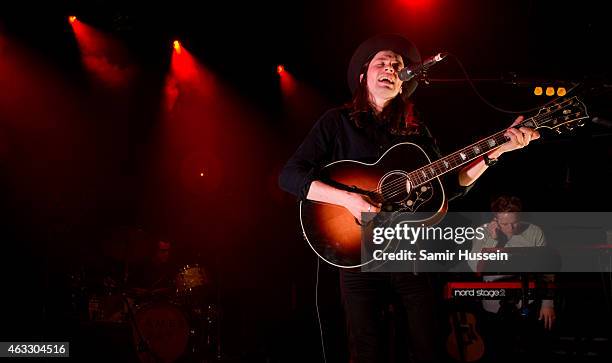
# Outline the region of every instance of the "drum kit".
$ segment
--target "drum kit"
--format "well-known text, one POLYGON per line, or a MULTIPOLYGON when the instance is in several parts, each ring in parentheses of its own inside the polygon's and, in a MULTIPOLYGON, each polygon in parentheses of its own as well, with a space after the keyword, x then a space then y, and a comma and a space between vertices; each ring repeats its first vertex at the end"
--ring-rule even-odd
POLYGON ((88 307, 88 317, 90 322, 128 324, 132 327, 133 345, 141 362, 147 363, 198 362, 212 362, 221 359, 220 343, 219 306, 210 300, 210 283, 203 269, 197 263, 180 267, 175 276, 173 288, 151 289, 124 289, 118 288, 108 289, 104 295, 96 294, 89 296, 88 307))

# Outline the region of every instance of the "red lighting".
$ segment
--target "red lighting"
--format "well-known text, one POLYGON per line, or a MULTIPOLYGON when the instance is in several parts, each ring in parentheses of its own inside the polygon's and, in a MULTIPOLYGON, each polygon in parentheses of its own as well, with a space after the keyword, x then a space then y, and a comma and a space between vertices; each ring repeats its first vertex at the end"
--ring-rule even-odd
MULTIPOLYGON (((186 95, 192 95, 196 94, 203 97, 208 97, 214 91, 214 79, 208 71, 199 65, 198 61, 193 57, 188 48, 183 47, 177 39, 173 44, 174 51, 172 51, 169 73, 166 78, 164 108, 168 112, 172 112, 175 108, 176 102, 181 94, 186 95)), ((201 170, 196 171, 199 174, 201 170)))
POLYGON ((129 62, 128 54, 122 44, 103 32, 98 30, 91 26, 82 22, 71 16, 69 20, 80 50, 83 64, 89 73, 107 86, 127 86, 135 71, 129 62))
POLYGON ((283 95, 287 96, 291 95, 295 92, 296 86, 296 81, 291 72, 287 71, 283 65, 277 65, 277 71, 279 78, 280 84, 283 95))
POLYGON ((173 44, 174 51, 172 55, 171 65, 172 71, 172 75, 179 83, 184 82, 197 83, 200 73, 197 61, 189 51, 187 48, 183 48, 182 44, 176 39, 173 44))
POLYGON ((75 22, 77 20, 76 16, 69 16, 68 19, 71 24, 75 22))
POLYGON ((400 3, 408 8, 412 10, 425 10, 430 9, 435 6, 437 5, 435 0, 400 0, 400 3))
MULTIPOLYGON (((445 2, 438 0, 388 0, 393 2, 394 7, 388 7, 388 12, 383 18, 385 24, 391 20, 399 26, 400 24, 407 34, 418 32, 420 28, 437 29, 439 24, 446 23, 445 18, 449 13, 448 6, 443 6, 445 2)), ((456 8, 461 9, 462 7, 456 8)))

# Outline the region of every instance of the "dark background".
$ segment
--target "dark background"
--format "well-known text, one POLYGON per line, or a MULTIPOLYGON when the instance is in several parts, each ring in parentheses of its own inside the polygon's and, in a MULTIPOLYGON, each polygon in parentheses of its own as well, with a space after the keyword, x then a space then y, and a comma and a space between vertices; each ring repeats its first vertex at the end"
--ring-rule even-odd
MULTIPOLYGON (((199 261, 215 276, 219 300, 224 308, 225 353, 248 360, 319 361, 320 345, 314 305, 315 256, 301 239, 295 198, 277 189, 277 173, 319 116, 330 107, 349 100, 345 70, 353 50, 368 36, 385 32, 402 33, 416 43, 423 57, 445 49, 460 59, 483 96, 496 106, 513 111, 532 109, 552 99, 533 95, 534 85, 573 87, 586 100, 591 116, 612 120, 610 97, 609 18, 604 2, 512 1, 388 0, 381 1, 229 2, 187 2, 63 1, 43 6, 33 2, 3 3, 0 15, 0 209, 3 280, 2 340, 50 340, 75 334, 70 325, 70 288, 75 276, 103 274, 113 256, 111 245, 124 242, 127 231, 140 228, 153 237, 163 235, 174 241, 185 263, 199 261), (100 84, 88 74, 67 17, 73 15, 128 50, 112 62, 135 70, 128 83, 118 88, 100 84), (214 80, 204 94, 183 90, 170 116, 161 110, 174 39, 178 39, 214 80), (295 81, 295 93, 283 93, 275 66, 283 63, 295 81)), ((522 197, 529 211, 609 211, 611 166, 610 128, 592 123, 563 137, 544 131, 544 138, 525 149, 502 157, 498 166, 490 169, 466 198, 451 205, 452 209, 484 211, 495 194, 510 193, 522 197)), ((509 125, 516 115, 494 110, 479 99, 466 82, 442 80, 464 78, 458 65, 451 56, 430 73, 432 84, 419 86, 413 98, 444 152, 450 152, 509 125)), ((330 357, 346 357, 342 313, 337 288, 337 272, 323 265, 321 275, 321 310, 330 357)), ((580 309, 580 317, 592 311, 594 323, 609 320, 611 311, 580 309)))

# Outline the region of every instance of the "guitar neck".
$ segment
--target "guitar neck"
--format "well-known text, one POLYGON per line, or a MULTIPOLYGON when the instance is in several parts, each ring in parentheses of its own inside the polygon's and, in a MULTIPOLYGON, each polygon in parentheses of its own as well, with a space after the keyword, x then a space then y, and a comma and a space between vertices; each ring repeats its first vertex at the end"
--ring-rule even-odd
MULTIPOLYGON (((502 130, 488 137, 482 139, 473 144, 468 146, 438 160, 422 167, 409 173, 407 177, 413 187, 424 184, 457 168, 468 163, 476 158, 497 148, 510 139, 504 135, 507 130, 502 130)), ((533 116, 514 127, 524 127, 537 128, 538 125, 533 116)))

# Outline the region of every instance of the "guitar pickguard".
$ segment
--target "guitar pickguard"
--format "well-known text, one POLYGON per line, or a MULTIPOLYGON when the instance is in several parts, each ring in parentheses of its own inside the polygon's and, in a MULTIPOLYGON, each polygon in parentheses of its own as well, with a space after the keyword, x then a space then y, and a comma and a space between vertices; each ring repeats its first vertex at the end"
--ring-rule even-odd
POLYGON ((433 195, 433 188, 431 183, 427 183, 417 188, 412 190, 412 191, 405 200, 400 203, 400 207, 399 212, 416 212, 419 208, 432 199, 433 195))

